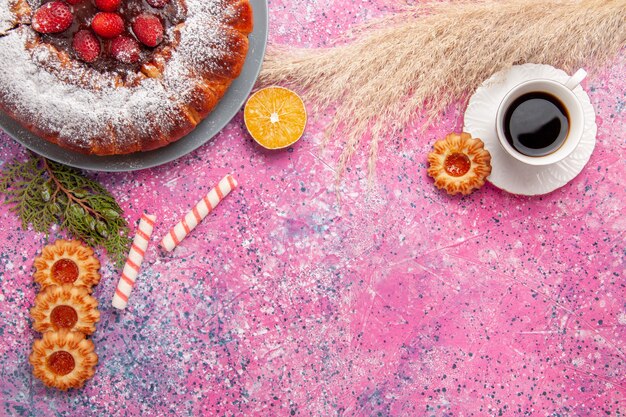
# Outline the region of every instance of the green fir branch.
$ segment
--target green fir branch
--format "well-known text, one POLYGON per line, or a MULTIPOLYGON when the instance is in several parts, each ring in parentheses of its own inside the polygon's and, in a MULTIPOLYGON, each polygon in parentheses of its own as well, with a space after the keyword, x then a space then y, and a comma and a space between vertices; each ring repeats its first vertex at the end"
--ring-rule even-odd
POLYGON ((76 170, 33 154, 26 162, 16 161, 4 165, 0 177, 0 194, 4 195, 6 204, 11 204, 10 211, 14 212, 21 220, 23 229, 27 229, 30 224, 36 232, 48 233, 53 225, 57 224, 71 236, 84 242, 92 247, 101 246, 105 248, 109 256, 119 268, 123 265, 130 245, 129 226, 122 216, 122 210, 114 198, 101 184, 86 177, 76 170))

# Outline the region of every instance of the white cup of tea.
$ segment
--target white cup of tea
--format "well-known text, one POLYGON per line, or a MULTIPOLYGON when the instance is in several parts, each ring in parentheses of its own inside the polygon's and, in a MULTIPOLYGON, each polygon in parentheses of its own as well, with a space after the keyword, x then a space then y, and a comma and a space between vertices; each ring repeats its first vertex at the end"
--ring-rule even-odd
POLYGON ((497 136, 501 145, 509 155, 526 164, 538 166, 554 164, 566 158, 576 149, 583 135, 584 117, 582 104, 573 91, 587 75, 585 69, 580 69, 564 83, 549 79, 534 79, 519 84, 509 91, 501 102, 497 112, 496 123, 497 136))

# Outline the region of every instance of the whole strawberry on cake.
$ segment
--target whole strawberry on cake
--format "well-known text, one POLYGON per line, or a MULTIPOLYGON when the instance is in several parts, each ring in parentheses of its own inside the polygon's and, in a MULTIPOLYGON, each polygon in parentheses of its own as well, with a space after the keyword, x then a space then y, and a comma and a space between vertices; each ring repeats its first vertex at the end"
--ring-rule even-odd
POLYGON ((240 74, 248 49, 248 38, 253 26, 252 8, 247 0, 0 0, 0 109, 39 136, 62 147, 87 154, 104 155, 125 154, 159 148, 185 136, 213 110, 232 82, 240 74))

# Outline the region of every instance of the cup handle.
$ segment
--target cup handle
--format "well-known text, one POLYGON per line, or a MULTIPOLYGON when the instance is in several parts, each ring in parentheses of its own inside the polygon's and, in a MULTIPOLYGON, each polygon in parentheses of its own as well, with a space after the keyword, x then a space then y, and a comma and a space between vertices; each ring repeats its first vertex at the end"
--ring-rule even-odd
POLYGON ((587 73, 584 69, 580 68, 574 75, 572 75, 564 85, 571 90, 573 90, 584 80, 587 75, 587 73))

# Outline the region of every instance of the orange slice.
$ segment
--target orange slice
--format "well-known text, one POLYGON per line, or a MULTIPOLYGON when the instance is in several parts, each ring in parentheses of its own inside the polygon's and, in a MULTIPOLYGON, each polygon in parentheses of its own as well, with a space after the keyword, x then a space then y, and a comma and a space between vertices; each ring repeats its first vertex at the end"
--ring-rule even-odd
POLYGON ((294 91, 281 87, 267 87, 256 92, 250 97, 245 106, 244 113, 244 119, 247 130, 257 143, 267 149, 279 149, 287 147, 295 143, 303 134, 307 120, 307 114, 303 101, 294 91))

